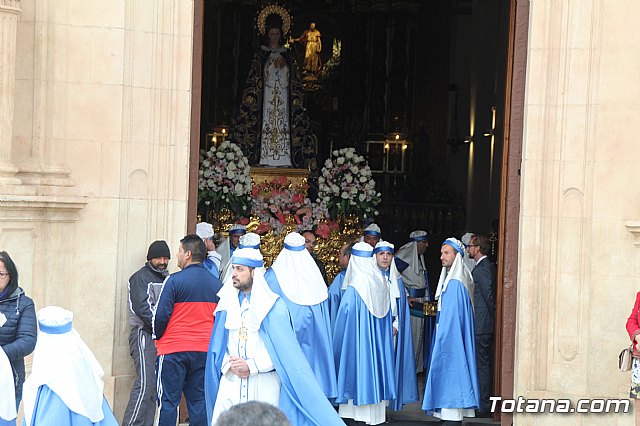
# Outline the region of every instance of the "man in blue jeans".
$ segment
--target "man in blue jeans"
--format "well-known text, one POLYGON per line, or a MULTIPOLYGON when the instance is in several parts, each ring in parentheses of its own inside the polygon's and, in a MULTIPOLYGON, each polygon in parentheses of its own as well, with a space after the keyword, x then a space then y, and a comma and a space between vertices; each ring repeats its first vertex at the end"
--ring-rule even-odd
POLYGON ((197 235, 192 234, 184 237, 180 242, 177 259, 181 271, 172 275, 166 280, 159 298, 153 321, 153 331, 158 355, 157 362, 159 412, 159 426, 175 426, 177 419, 177 409, 184 391, 191 426, 203 426, 207 424, 207 419, 204 394, 204 373, 209 342, 213 326, 213 314, 218 302, 217 292, 221 289, 221 282, 202 265, 207 253, 203 240, 197 235))

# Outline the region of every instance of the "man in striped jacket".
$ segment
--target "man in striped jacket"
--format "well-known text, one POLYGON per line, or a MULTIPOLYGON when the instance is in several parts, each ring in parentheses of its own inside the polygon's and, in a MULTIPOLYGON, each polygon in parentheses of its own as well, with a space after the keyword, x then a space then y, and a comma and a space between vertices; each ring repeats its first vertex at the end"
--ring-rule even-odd
POLYGON ((166 241, 159 240, 154 242, 149 246, 146 264, 129 278, 128 285, 129 319, 131 330, 129 339, 130 353, 134 362, 136 376, 134 380, 122 424, 124 426, 144 426, 153 424, 155 418, 157 397, 155 368, 156 350, 152 337, 152 321, 153 313, 162 284, 168 274, 167 268, 170 257, 170 251, 166 241))
POLYGON ((204 373, 209 342, 213 326, 213 314, 218 302, 218 292, 222 286, 220 280, 207 271, 202 263, 207 255, 205 244, 198 235, 192 234, 184 237, 180 242, 177 259, 181 271, 171 275, 165 282, 155 312, 153 322, 153 330, 158 356, 157 363, 159 414, 159 426, 171 425, 175 426, 177 419, 177 410, 182 392, 184 392, 189 414, 189 419, 192 426, 206 425, 207 419, 204 395, 204 373))

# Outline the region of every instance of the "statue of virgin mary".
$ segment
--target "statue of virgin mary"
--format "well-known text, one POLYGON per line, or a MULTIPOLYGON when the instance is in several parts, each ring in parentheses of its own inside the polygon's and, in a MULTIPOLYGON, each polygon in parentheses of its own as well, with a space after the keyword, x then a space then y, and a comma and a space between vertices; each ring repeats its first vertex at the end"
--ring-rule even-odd
POLYGON ((308 117, 303 107, 303 95, 299 69, 293 54, 284 44, 285 36, 290 32, 291 18, 287 10, 277 5, 268 5, 258 14, 257 24, 262 42, 252 60, 241 102, 231 133, 231 140, 240 145, 252 166, 305 168, 313 172, 316 168, 316 149, 308 117))

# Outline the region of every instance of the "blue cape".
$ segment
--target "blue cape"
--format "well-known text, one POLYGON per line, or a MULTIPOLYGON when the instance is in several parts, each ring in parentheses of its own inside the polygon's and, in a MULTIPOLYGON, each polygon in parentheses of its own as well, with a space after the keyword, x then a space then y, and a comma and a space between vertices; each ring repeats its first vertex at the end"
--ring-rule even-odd
POLYGON ((217 278, 220 279, 220 272, 218 268, 214 262, 211 259, 207 258, 202 262, 206 270, 208 271, 217 278))
POLYGON ((289 300, 283 292, 273 269, 269 269, 265 274, 265 279, 272 291, 280 296, 285 302, 290 313, 297 340, 314 373, 319 384, 325 395, 329 398, 336 398, 336 374, 332 348, 332 332, 330 323, 329 304, 327 300, 312 306, 304 306, 296 304, 289 300))
POLYGON ((354 405, 376 404, 384 400, 396 400, 396 385, 394 367, 394 351, 391 310, 382 318, 377 318, 371 314, 355 289, 350 286, 345 291, 339 307, 336 319, 333 344, 335 361, 338 372, 338 395, 336 399, 336 404, 346 404, 351 398, 354 405))
POLYGON ((103 420, 95 423, 88 418, 69 410, 60 397, 56 394, 46 385, 43 385, 38 388, 31 424, 26 426, 118 426, 118 423, 113 414, 113 413, 106 400, 103 398, 102 410, 104 414, 103 420))
POLYGON ((433 340, 429 371, 428 371, 422 408, 429 414, 442 408, 479 408, 479 391, 476 365, 473 311, 468 292, 464 285, 458 280, 452 279, 448 284, 446 291, 441 295, 442 301, 441 311, 437 313, 435 334, 433 340))
MULTIPOLYGON (((281 382, 279 407, 285 414, 293 426, 301 425, 345 425, 322 392, 296 339, 288 310, 284 301, 278 299, 262 322, 259 331, 281 382)), ((228 341, 228 331, 225 327, 226 319, 226 311, 219 311, 216 315, 205 368, 205 397, 208 419, 210 424, 220 382, 222 364, 228 341)))
POLYGON ((401 297, 398 300, 398 331, 395 349, 395 361, 394 365, 395 371, 395 378, 397 386, 397 398, 389 402, 389 409, 396 411, 402 410, 404 404, 419 401, 414 354, 414 347, 410 319, 408 302, 403 282, 401 278, 397 280, 401 297))
POLYGON ((334 279, 332 283, 328 289, 328 300, 329 306, 330 324, 332 332, 334 331, 335 321, 340 303, 342 296, 344 292, 341 287, 342 287, 345 275, 346 275, 346 270, 342 270, 334 279))

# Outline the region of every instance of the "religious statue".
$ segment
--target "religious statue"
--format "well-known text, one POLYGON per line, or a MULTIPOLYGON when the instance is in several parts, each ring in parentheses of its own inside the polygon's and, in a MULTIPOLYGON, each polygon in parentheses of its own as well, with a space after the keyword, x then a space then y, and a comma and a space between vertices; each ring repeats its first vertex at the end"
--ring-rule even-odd
POLYGON ((278 5, 268 5, 258 14, 257 24, 262 43, 252 59, 241 102, 230 136, 232 141, 240 145, 251 166, 304 168, 312 171, 316 170, 316 149, 307 114, 303 107, 303 95, 299 69, 292 52, 284 46, 285 36, 289 33, 291 25, 291 17, 286 9, 278 5))
POLYGON ((309 74, 316 75, 321 71, 322 65, 320 55, 322 48, 320 31, 316 28, 316 24, 313 20, 309 25, 309 29, 305 30, 299 38, 290 39, 294 42, 302 42, 306 43, 305 48, 305 57, 303 65, 303 71, 309 74))

